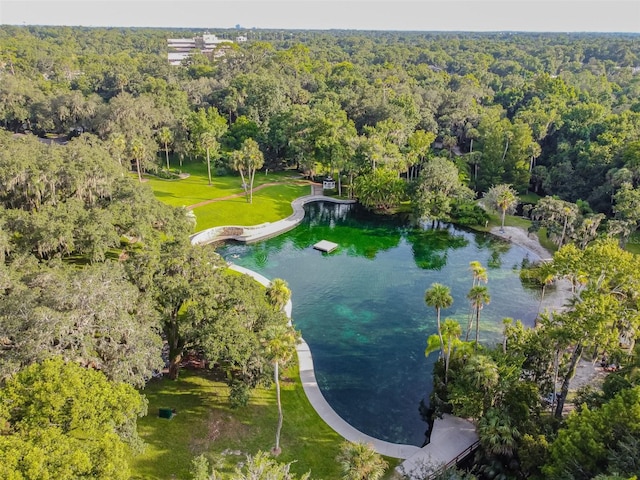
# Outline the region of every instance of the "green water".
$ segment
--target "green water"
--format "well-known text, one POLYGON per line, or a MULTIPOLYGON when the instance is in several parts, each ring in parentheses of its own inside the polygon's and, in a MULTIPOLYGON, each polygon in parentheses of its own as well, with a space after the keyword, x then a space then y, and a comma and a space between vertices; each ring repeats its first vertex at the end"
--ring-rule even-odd
POLYGON ((295 229, 272 239, 252 245, 230 244, 218 250, 226 260, 259 272, 268 278, 283 278, 289 283, 292 293, 294 326, 300 330, 312 352, 318 383, 325 398, 339 415, 360 431, 383 440, 420 446, 424 444, 426 425, 419 412, 420 400, 427 400, 431 390, 431 374, 435 355, 425 359, 426 338, 436 332, 435 311, 424 304, 424 292, 434 281, 450 286, 454 300, 452 307, 442 311, 442 318, 453 317, 466 327, 469 305, 466 296, 472 284, 469 262, 477 259, 488 269, 491 302, 481 311, 481 342, 494 343, 501 340, 502 317, 514 317, 531 326, 537 313, 540 292, 523 287, 519 279, 519 271, 527 252, 489 235, 476 234, 449 225, 439 229, 413 228, 405 218, 373 216, 357 206, 318 202, 306 206, 305 221, 295 229), (322 239, 337 243, 339 249, 329 254, 314 250, 311 246, 322 239))

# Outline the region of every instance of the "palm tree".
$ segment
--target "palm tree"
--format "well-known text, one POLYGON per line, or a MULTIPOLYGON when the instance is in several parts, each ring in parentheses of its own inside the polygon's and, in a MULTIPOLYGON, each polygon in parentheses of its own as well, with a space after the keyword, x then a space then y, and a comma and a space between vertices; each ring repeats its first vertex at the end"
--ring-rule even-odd
POLYGON ((427 305, 435 308, 437 316, 437 328, 440 344, 441 357, 444 357, 444 342, 442 334, 440 319, 440 312, 442 308, 447 308, 451 306, 453 302, 449 287, 443 285, 438 283, 433 283, 429 289, 425 293, 425 301, 427 305))
POLYGON ((513 324, 513 318, 509 317, 505 317, 502 322, 504 327, 503 330, 503 353, 506 354, 507 350, 507 339, 510 326, 513 324))
POLYGON ((122 165, 122 157, 126 150, 126 139, 124 135, 120 133, 116 133, 111 135, 109 139, 109 149, 111 153, 115 155, 118 160, 120 165, 122 165))
POLYGON ((472 261, 469 263, 469 267, 472 273, 472 287, 477 285, 481 282, 486 283, 488 282, 487 270, 482 265, 479 261, 472 261))
POLYGON ((298 342, 298 336, 296 331, 292 328, 285 325, 280 325, 273 328, 267 333, 267 337, 264 343, 265 354, 273 364, 274 368, 274 379, 276 386, 276 395, 278 411, 278 422, 276 432, 275 446, 271 452, 275 455, 281 454, 280 442, 280 438, 283 421, 283 414, 280 391, 279 374, 279 369, 281 365, 286 365, 290 360, 295 352, 295 348, 298 342))
POLYGON ((517 193, 509 186, 506 188, 502 189, 499 194, 497 198, 497 204, 501 211, 501 232, 504 232, 504 226, 506 214, 507 210, 512 208, 516 205, 518 200, 517 193))
POLYGON ((266 294, 269 302, 277 311, 281 311, 289 300, 291 296, 291 292, 286 281, 280 278, 276 278, 271 281, 269 286, 266 291, 266 294))
POLYGON ((363 442, 343 442, 337 459, 340 464, 343 474, 341 478, 344 480, 378 480, 382 479, 388 466, 387 462, 377 453, 376 453, 371 445, 363 442))
POLYGON ((493 456, 503 456, 508 458, 512 458, 517 443, 517 439, 520 435, 516 427, 512 426, 510 417, 506 413, 494 408, 490 408, 478 423, 478 432, 481 444, 485 452, 493 456))
MULTIPOLYGON (((471 303, 475 311, 476 317, 476 325, 475 348, 477 350, 479 339, 479 314, 484 305, 490 304, 490 296, 488 292, 488 288, 484 286, 475 285, 469 292, 467 296, 471 303)), ((466 340, 468 341, 469 330, 467 332, 467 336, 466 340)))
MULTIPOLYGON (((472 288, 478 285, 482 282, 486 284, 488 281, 488 277, 486 268, 478 261, 472 261, 469 263, 469 267, 472 273, 472 288)), ((468 316, 466 339, 468 342, 468 338, 472 324, 473 320, 473 307, 471 304, 468 316)))
POLYGON ((201 144, 205 148, 206 152, 206 156, 208 176, 208 185, 212 186, 211 171, 210 154, 212 153, 217 154, 219 146, 215 133, 212 131, 206 131, 201 134, 200 139, 201 144))
MULTIPOLYGON (((538 271, 539 279, 542 284, 542 289, 541 296, 538 308, 538 312, 539 314, 545 296, 546 286, 554 282, 556 278, 556 274, 553 267, 552 263, 545 263, 540 266, 538 271)), ((536 327, 537 325, 537 316, 536 318, 536 327)))
POLYGON ((488 203, 488 207, 494 210, 497 210, 501 212, 501 226, 500 231, 504 233, 504 226, 506 214, 508 211, 512 211, 518 203, 518 199, 517 192, 512 189, 511 185, 505 184, 501 184, 492 187, 485 193, 484 197, 488 203))
POLYGON ((141 164, 145 157, 147 152, 145 142, 137 138, 133 140, 131 148, 131 152, 136 162, 136 168, 139 182, 142 182, 141 164))
POLYGON ((168 146, 173 140, 173 132, 166 126, 161 128, 158 132, 158 138, 164 147, 166 159, 166 165, 168 171, 170 167, 168 152, 168 146))
POLYGON ((442 328, 442 336, 446 339, 445 362, 445 384, 448 384, 448 372, 451 354, 454 346, 458 343, 460 343, 459 338, 462 333, 461 325, 455 320, 447 317, 444 321, 442 328))
POLYGON ((233 168, 240 172, 244 188, 248 203, 252 203, 253 187, 255 174, 256 170, 261 168, 264 164, 264 157, 262 152, 260 151, 258 143, 253 138, 247 138, 244 141, 240 150, 232 153, 233 168), (245 173, 249 180, 249 185, 247 185, 245 178, 245 173))

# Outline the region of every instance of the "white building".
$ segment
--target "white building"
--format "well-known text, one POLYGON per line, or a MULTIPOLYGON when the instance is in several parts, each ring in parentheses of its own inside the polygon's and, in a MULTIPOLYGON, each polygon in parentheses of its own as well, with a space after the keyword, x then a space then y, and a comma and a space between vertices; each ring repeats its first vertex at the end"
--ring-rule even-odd
POLYGON ((220 39, 215 35, 206 33, 199 37, 187 38, 181 38, 167 39, 168 53, 168 60, 171 65, 181 65, 183 60, 189 57, 193 53, 198 51, 205 54, 211 53, 218 49, 222 43, 234 43, 232 40, 220 39))

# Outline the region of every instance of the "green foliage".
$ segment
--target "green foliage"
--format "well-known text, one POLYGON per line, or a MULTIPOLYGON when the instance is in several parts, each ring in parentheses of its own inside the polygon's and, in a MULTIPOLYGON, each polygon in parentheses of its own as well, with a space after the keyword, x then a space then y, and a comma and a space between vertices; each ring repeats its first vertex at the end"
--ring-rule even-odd
POLYGON ((110 383, 102 373, 56 359, 51 359, 28 367, 7 381, 0 391, 0 423, 3 433, 0 437, 0 453, 3 459, 0 469, 3 478, 47 478, 72 479, 84 477, 99 479, 129 479, 127 456, 129 446, 137 449, 140 445, 136 430, 136 417, 146 414, 146 400, 129 385, 110 383))
POLYGON ((388 465, 379 454, 377 454, 371 445, 361 442, 351 442, 345 441, 341 446, 340 453, 337 458, 342 470, 342 480, 378 480, 382 479, 388 465))
POLYGON ((290 471, 292 464, 282 464, 271 458, 269 454, 264 452, 259 452, 253 456, 248 456, 246 461, 242 467, 238 467, 231 477, 231 480, 308 480, 309 474, 305 474, 299 477, 290 471))
POLYGON ((484 195, 483 200, 487 207, 492 210, 499 211, 501 214, 501 228, 504 229, 505 217, 507 213, 512 213, 515 209, 518 203, 518 198, 517 193, 510 185, 504 184, 492 186, 484 195))
POLYGON ((368 174, 358 177, 355 182, 355 194, 361 204, 370 209, 385 212, 389 211, 399 206, 400 202, 404 198, 405 184, 394 171, 379 168, 368 174))
POLYGON ((239 380, 233 380, 230 385, 229 402, 232 408, 238 408, 247 406, 250 398, 250 387, 246 383, 239 380))
POLYGON ((452 221, 459 225, 466 226, 485 226, 489 220, 489 216, 485 210, 477 205, 475 202, 460 201, 456 202, 452 202, 450 214, 452 221))
POLYGON ((437 157, 430 160, 423 166, 419 177, 411 195, 412 207, 417 218, 422 219, 429 219, 437 221, 449 221, 453 201, 461 201, 473 199, 473 193, 462 184, 458 170, 454 163, 445 158, 437 157))
POLYGON ((598 474, 615 472, 627 476, 637 473, 637 464, 632 461, 624 465, 617 460, 627 452, 630 445, 637 442, 640 437, 640 386, 621 392, 599 409, 591 410, 587 408, 568 417, 566 428, 560 430, 557 438, 552 444, 550 450, 550 460, 543 469, 544 474, 557 478, 589 479, 598 474), (629 470, 608 470, 620 466, 632 469, 629 470), (612 458, 617 458, 613 465, 609 465, 612 458))
POLYGON ((54 268, 42 268, 37 272, 14 272, 17 278, 10 291, 0 298, 0 325, 5 336, 4 347, 0 353, 0 375, 4 378, 31 364, 51 357, 62 356, 99 369, 110 379, 143 386, 153 373, 162 367, 160 353, 162 342, 157 330, 157 319, 148 298, 143 295, 129 282, 121 265, 111 262, 76 269, 62 264, 54 268))

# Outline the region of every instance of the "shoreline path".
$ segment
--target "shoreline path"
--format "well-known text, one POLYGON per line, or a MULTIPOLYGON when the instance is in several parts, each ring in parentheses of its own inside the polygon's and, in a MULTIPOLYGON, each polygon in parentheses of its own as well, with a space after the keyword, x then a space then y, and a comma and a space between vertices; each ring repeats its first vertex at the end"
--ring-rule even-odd
MULTIPOLYGON (((316 380, 311 352, 303 338, 297 348, 301 381, 305 392, 311 404, 323 420, 341 436, 352 442, 364 442, 372 445, 377 453, 404 460, 397 470, 410 478, 428 478, 428 472, 435 471, 454 462, 477 445, 478 437, 474 425, 467 420, 448 415, 434 421, 430 443, 421 448, 413 445, 394 444, 371 437, 357 430, 340 417, 331 407, 322 394, 316 380)), ((321 185, 311 183, 311 194, 296 199, 292 202, 293 214, 280 221, 253 226, 228 226, 216 227, 196 233, 190 237, 192 244, 206 244, 218 241, 231 240, 252 243, 270 238, 292 229, 300 223, 304 217, 304 205, 309 202, 322 201, 330 201, 336 203, 356 203, 352 200, 344 200, 323 196, 321 185)), ((527 249, 541 259, 549 259, 553 256, 540 245, 537 239, 530 239, 522 229, 515 227, 506 227, 503 232, 496 226, 491 233, 527 249)), ((247 274, 266 286, 270 285, 270 280, 254 271, 231 264, 230 269, 247 274)), ((292 304, 290 299, 284 310, 291 319, 292 304)), ((214 199, 190 206, 189 209, 223 199, 214 199)), ((241 193, 230 197, 245 195, 241 193)))

